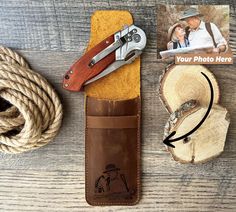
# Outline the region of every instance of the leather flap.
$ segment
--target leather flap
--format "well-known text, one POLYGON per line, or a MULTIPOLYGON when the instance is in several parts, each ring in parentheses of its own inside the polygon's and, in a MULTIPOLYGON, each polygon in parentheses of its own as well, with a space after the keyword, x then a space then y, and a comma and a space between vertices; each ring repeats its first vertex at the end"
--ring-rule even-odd
POLYGON ((137 116, 87 116, 87 128, 101 128, 110 129, 114 128, 118 129, 127 128, 137 128, 137 116))

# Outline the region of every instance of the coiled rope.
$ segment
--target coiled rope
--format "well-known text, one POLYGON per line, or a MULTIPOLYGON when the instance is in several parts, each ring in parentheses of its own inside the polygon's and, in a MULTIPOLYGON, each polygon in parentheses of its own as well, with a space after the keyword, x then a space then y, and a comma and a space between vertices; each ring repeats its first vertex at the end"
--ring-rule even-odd
MULTIPOLYGON (((11 106, 2 111, 0 106, 0 151, 7 153, 19 153, 41 147, 45 145, 53 139, 57 134, 61 125, 62 117, 62 105, 56 93, 49 83, 39 74, 30 69, 25 60, 15 52, 8 48, 4 47, 0 47, 0 97, 10 103, 11 106)), ((0 100, 0 104, 4 104, 0 100)))

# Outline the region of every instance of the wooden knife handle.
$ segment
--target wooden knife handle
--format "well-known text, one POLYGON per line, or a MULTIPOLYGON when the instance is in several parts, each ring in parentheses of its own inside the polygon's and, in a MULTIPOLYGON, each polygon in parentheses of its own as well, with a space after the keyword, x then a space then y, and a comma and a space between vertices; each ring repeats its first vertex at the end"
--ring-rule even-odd
POLYGON ((110 54, 92 66, 89 66, 90 62, 91 62, 92 58, 108 46, 114 42, 114 35, 112 35, 107 38, 94 47, 84 54, 80 59, 76 61, 66 73, 63 80, 63 88, 70 91, 81 91, 82 89, 83 84, 90 79, 94 77, 100 73, 115 61, 115 51, 110 54))

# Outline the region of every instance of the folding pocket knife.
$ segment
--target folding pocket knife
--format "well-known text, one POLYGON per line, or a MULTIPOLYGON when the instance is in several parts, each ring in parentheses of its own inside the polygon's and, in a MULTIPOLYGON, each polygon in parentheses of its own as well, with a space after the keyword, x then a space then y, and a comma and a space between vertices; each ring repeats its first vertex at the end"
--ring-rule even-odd
POLYGON ((114 71, 125 64, 129 64, 135 60, 142 52, 146 45, 146 36, 143 30, 138 27, 134 25, 130 25, 123 28, 122 30, 115 33, 105 39, 87 52, 78 60, 72 65, 65 75, 63 81, 63 88, 70 91, 79 91, 83 90, 83 86, 93 82, 101 78, 114 71))

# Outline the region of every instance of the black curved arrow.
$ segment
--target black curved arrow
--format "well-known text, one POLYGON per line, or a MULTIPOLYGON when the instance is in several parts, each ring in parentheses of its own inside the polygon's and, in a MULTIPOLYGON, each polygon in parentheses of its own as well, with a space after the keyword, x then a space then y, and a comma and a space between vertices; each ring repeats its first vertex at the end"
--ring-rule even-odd
POLYGON ((164 139, 163 143, 173 148, 175 148, 176 147, 172 144, 170 143, 186 138, 198 129, 204 122, 209 114, 212 107, 213 103, 214 96, 213 87, 211 83, 211 82, 207 76, 207 75, 202 72, 201 73, 206 79, 208 81, 211 93, 211 96, 209 105, 207 111, 205 115, 202 119, 197 125, 197 126, 190 131, 184 135, 173 139, 169 139, 172 137, 176 134, 176 131, 171 132, 170 135, 169 135, 164 139))

